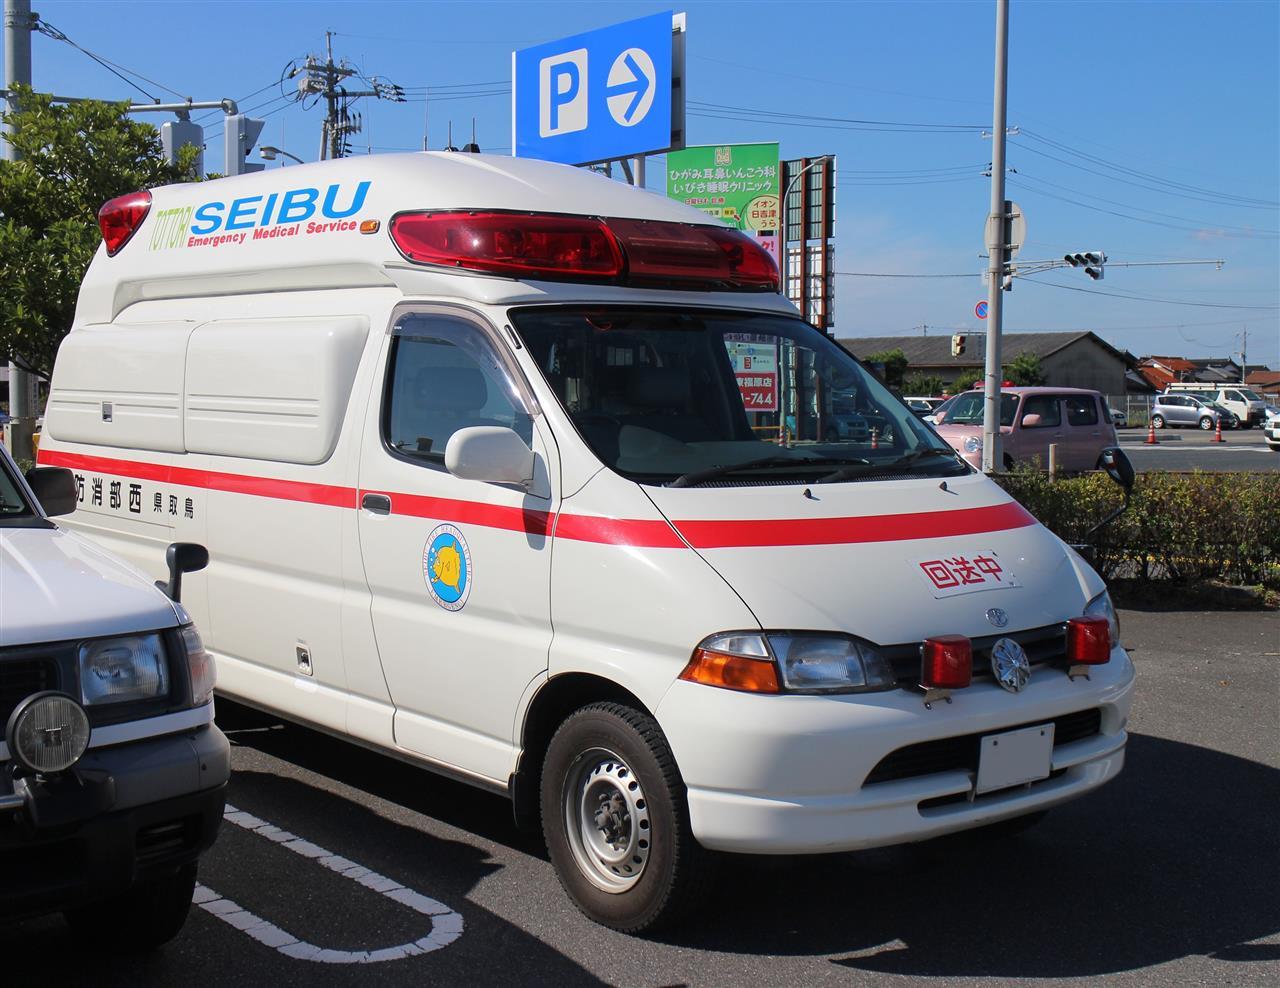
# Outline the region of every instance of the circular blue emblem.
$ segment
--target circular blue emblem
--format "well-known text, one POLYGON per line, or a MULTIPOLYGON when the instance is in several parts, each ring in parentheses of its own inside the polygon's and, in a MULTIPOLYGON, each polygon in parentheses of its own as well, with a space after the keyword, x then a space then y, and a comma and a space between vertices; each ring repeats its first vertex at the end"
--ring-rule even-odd
POLYGON ((444 524, 436 527, 429 535, 423 553, 423 574, 429 591, 434 600, 443 608, 450 611, 460 611, 467 601, 472 584, 473 568, 469 548, 461 532, 455 526, 444 524))

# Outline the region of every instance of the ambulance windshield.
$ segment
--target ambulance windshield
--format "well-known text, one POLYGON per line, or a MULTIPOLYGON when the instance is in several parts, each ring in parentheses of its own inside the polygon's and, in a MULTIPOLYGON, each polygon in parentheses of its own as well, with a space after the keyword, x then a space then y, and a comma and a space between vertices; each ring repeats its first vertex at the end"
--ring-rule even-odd
POLYGON ((556 306, 516 309, 511 317, 548 382, 586 442, 608 467, 639 482, 680 486, 869 480, 918 475, 955 476, 969 471, 955 453, 899 399, 835 343, 798 319, 742 312, 645 307, 556 306))

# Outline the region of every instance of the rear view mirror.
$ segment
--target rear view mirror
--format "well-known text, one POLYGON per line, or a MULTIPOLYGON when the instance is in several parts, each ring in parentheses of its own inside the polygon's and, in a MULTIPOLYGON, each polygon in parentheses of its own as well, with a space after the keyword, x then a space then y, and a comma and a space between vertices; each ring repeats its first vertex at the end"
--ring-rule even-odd
POLYGON ((77 505, 77 489, 74 476, 70 470, 62 467, 33 467, 24 475, 27 482, 47 516, 59 516, 74 512, 77 505))
POLYGON ((937 411, 932 414, 932 419, 935 425, 943 425, 947 417, 947 411, 937 411))
POLYGON ((507 483, 526 486, 534 479, 534 453, 521 437, 510 428, 494 426, 475 426, 457 430, 448 440, 444 455, 445 465, 451 474, 461 478, 497 483, 507 483))
POLYGON ((1038 413, 1028 413, 1023 416, 1021 420, 1022 426, 1026 428, 1035 428, 1040 426, 1042 422, 1042 416, 1038 413))
POLYGON ((169 571, 169 584, 160 586, 172 600, 179 601, 181 596, 182 574, 202 570, 208 565, 209 559, 208 550, 202 545, 194 543, 172 543, 166 551, 166 561, 169 571))
POLYGON ((1131 492, 1135 482, 1136 474, 1131 462, 1125 453, 1119 447, 1108 447, 1102 451, 1100 458, 1101 465, 1111 478, 1124 489, 1127 495, 1131 492))

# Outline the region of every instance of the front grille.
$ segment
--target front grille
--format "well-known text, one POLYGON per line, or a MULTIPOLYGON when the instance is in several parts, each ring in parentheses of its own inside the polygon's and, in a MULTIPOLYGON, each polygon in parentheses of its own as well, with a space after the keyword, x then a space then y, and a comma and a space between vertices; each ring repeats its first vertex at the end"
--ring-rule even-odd
MULTIPOLYGON (((958 770, 977 773, 981 737, 1045 723, 1037 721, 1000 729, 919 743, 896 750, 881 760, 864 781, 864 786, 958 770)), ((1094 708, 1053 718, 1055 747, 1096 735, 1100 731, 1101 710, 1094 708)))
POLYGON ((35 693, 59 688, 59 670, 57 662, 51 659, 25 659, 0 660, 0 725, 6 724, 14 708, 27 697, 35 693))
MULTIPOLYGON (((1066 624, 1054 624, 1038 628, 1015 632, 997 634, 971 640, 973 653, 973 680, 978 681, 992 678, 991 663, 991 652, 997 642, 1004 638, 1012 639, 1022 646, 1032 667, 1040 665, 1059 665, 1066 669, 1066 624)), ((919 684, 921 668, 921 642, 880 647, 880 651, 888 657, 899 685, 903 687, 913 687, 919 684)))

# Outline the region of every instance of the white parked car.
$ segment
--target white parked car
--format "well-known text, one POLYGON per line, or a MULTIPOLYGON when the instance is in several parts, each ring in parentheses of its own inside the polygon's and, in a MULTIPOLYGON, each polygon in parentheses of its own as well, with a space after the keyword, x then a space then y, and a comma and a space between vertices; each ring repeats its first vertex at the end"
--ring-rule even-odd
POLYGON ((968 465, 838 344, 802 320, 782 294, 774 261, 753 240, 689 207, 582 170, 527 158, 422 152, 342 159, 126 196, 103 207, 105 242, 85 277, 73 326, 57 357, 39 459, 128 496, 81 501, 71 522, 151 570, 164 539, 205 541, 213 558, 186 600, 219 663, 219 691, 510 797, 519 821, 541 826, 562 886, 587 916, 627 932, 671 922, 691 907, 717 851, 775 854, 874 848, 1028 817, 1099 787, 1122 770, 1134 676, 1102 578, 1000 488, 968 465), (823 435, 822 416, 836 396, 875 427, 823 435))
POLYGON ((73 511, 83 496, 69 470, 41 466, 20 477, 8 452, 0 446, 0 722, 6 730, 0 748, 0 917, 9 919, 61 910, 75 928, 126 950, 154 946, 173 937, 183 925, 194 891, 197 858, 213 842, 221 821, 229 767, 228 741, 213 723, 214 663, 178 598, 182 573, 201 566, 208 556, 199 545, 172 546, 168 596, 141 573, 78 534, 63 530, 49 519, 73 511))

